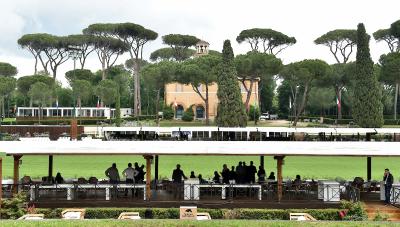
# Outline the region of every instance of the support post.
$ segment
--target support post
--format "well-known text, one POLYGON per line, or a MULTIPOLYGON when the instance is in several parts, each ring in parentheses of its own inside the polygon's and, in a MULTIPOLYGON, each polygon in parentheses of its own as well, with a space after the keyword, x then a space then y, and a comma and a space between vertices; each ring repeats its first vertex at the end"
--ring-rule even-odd
POLYGON ((150 200, 151 198, 151 159, 154 157, 150 155, 144 155, 144 157, 146 160, 146 200, 150 200))
MULTIPOLYGON (((371 173, 372 169, 372 161, 371 157, 367 157, 367 181, 370 182, 372 177, 371 173)), ((371 141, 371 136, 374 134, 370 133, 366 133, 366 141, 371 141)))
POLYGON ((260 166, 262 166, 265 170, 264 165, 264 156, 260 156, 260 166))
POLYGON ((372 165, 372 161, 371 157, 367 157, 367 181, 370 182, 372 177, 371 175, 372 165))
POLYGON ((2 181, 2 159, 0 156, 0 208, 1 210, 2 202, 2 186, 3 188, 2 181))
POLYGON ((48 160, 49 161, 48 164, 48 179, 51 180, 53 176, 53 155, 49 155, 48 160))
POLYGON ((155 157, 155 180, 158 181, 159 177, 159 157, 157 154, 155 157))
POLYGON ((23 155, 14 155, 13 158, 14 158, 13 181, 13 194, 14 194, 18 193, 18 189, 19 175, 19 161, 22 156, 23 155))
POLYGON ((282 176, 282 168, 284 156, 277 156, 273 157, 277 160, 277 182, 278 202, 280 202, 282 198, 283 181, 282 176))
POLYGON ((71 121, 70 136, 71 140, 77 140, 78 132, 78 128, 77 121, 76 119, 72 119, 71 121))

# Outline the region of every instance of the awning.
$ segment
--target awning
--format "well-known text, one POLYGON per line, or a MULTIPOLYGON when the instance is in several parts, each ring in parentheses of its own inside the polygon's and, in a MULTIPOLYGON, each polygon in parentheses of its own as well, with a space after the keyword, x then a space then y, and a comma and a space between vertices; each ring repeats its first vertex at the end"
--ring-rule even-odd
POLYGON ((8 155, 255 155, 278 156, 400 156, 400 142, 298 142, 292 141, 288 142, 276 141, 108 141, 89 140, 85 141, 37 141, 33 142, 25 141, 20 141, 0 142, 0 152, 4 152, 8 155))

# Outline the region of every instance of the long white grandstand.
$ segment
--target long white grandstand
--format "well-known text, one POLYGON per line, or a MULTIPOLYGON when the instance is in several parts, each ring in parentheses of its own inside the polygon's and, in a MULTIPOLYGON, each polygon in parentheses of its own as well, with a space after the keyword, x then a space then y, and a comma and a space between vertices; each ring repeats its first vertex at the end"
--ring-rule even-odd
MULTIPOLYGON (((43 112, 41 116, 46 117, 90 117, 88 118, 94 117, 98 117, 110 119, 110 118, 114 118, 115 114, 115 108, 103 107, 48 107, 44 107, 40 110, 43 112)), ((16 117, 38 117, 39 113, 39 107, 17 107, 16 117)), ((132 108, 121 108, 121 117, 125 118, 131 116, 132 112, 132 108)))

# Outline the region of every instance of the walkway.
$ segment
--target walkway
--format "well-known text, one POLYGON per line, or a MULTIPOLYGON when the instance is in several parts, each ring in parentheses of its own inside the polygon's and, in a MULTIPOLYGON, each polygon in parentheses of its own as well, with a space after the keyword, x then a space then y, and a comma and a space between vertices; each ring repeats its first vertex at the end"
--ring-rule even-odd
POLYGON ((379 212, 381 216, 388 216, 388 221, 400 221, 400 209, 394 206, 390 205, 386 206, 380 201, 372 201, 370 202, 365 202, 365 209, 368 215, 368 220, 373 220, 379 212))

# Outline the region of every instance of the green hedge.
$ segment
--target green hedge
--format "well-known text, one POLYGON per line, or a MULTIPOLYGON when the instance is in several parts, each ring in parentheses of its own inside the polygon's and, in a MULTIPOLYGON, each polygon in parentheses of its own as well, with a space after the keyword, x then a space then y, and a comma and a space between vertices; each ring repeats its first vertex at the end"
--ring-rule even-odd
MULTIPOLYGON (((213 219, 252 219, 275 220, 289 220, 289 214, 294 213, 303 212, 308 213, 318 220, 339 220, 338 209, 304 209, 300 210, 280 209, 251 209, 247 208, 239 209, 205 209, 199 208, 197 212, 208 212, 213 219)), ((146 209, 150 209, 152 211, 154 219, 179 219, 179 208, 88 208, 87 207, 85 217, 87 219, 115 219, 123 212, 138 212, 143 219, 146 209)), ((59 208, 53 209, 45 209, 40 208, 36 209, 36 213, 43 213, 47 219, 53 219, 60 218, 63 209, 59 208)))

